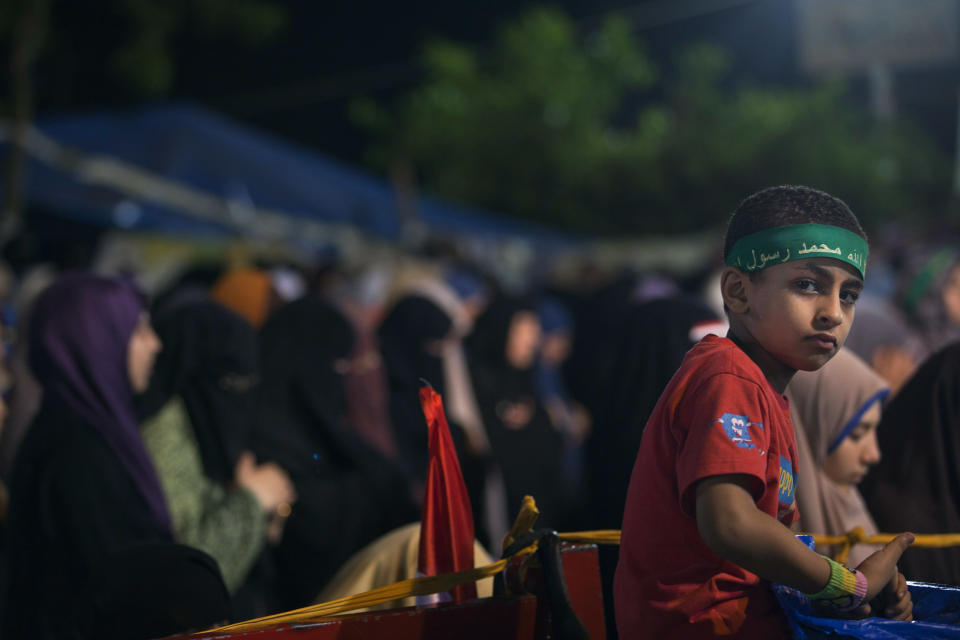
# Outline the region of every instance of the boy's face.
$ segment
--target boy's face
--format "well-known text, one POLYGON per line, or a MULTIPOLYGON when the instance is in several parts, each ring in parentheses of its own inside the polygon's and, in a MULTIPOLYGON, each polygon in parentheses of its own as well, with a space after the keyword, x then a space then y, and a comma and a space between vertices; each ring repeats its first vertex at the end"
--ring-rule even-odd
POLYGON ((811 371, 818 369, 833 357, 845 341, 854 317, 854 305, 864 283, 856 269, 842 261, 822 257, 783 263, 766 268, 751 279, 743 275, 743 299, 739 307, 731 306, 736 315, 736 322, 748 336, 741 336, 756 342, 773 358, 791 369, 811 371))

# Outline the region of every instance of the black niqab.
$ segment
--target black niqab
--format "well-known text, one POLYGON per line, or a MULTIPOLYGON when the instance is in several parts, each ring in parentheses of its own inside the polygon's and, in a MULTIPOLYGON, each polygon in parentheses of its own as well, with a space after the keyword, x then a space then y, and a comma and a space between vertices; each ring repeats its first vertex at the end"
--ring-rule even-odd
MULTIPOLYGON (((399 447, 411 473, 422 479, 426 476, 428 458, 427 429, 418 393, 424 379, 443 397, 445 393, 444 365, 439 343, 450 334, 453 328, 453 321, 440 307, 422 296, 409 296, 399 300, 386 315, 379 329, 379 337, 384 364, 387 372, 389 388, 389 413, 399 447)), ((455 439, 460 436, 459 429, 451 429, 455 439)))
POLYGON ((164 346, 157 358, 149 388, 137 399, 141 418, 146 419, 156 414, 176 395, 182 398, 198 443, 205 473, 210 478, 223 482, 232 480, 236 463, 241 453, 248 448, 252 425, 254 396, 252 392, 258 376, 258 342, 256 332, 243 318, 210 300, 194 300, 175 307, 155 320, 157 332, 164 346))
POLYGON ((399 300, 385 317, 379 329, 380 344, 392 388, 419 388, 421 379, 427 380, 442 395, 444 382, 442 358, 435 344, 449 335, 453 327, 453 321, 440 307, 424 297, 410 296, 399 300))

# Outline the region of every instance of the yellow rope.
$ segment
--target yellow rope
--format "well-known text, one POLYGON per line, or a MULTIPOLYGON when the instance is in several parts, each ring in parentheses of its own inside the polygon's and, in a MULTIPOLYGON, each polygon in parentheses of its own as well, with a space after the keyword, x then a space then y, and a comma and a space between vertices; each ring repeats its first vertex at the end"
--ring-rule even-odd
MULTIPOLYGON (((508 563, 509 557, 485 566, 460 572, 427 577, 409 579, 369 591, 290 611, 254 619, 217 628, 203 633, 218 632, 246 632, 275 626, 285 623, 316 621, 320 618, 337 615, 357 609, 376 605, 411 596, 421 596, 448 591, 457 586, 492 576, 503 570, 508 563)), ((570 532, 557 534, 560 539, 570 542, 601 544, 620 544, 620 530, 600 530, 598 531, 570 532)), ((539 545, 535 543, 512 555, 525 555, 534 553, 539 545)))
POLYGON ((591 544, 620 545, 621 535, 620 530, 591 530, 593 531, 573 532, 559 533, 558 537, 562 540, 569 542, 575 542, 591 544))
MULTIPOLYGON (((323 618, 412 596, 422 596, 448 591, 457 586, 492 576, 504 570, 511 556, 533 554, 539 545, 535 542, 508 557, 488 565, 464 571, 436 576, 409 579, 362 593, 290 611, 233 624, 202 632, 204 634, 215 632, 245 632, 272 627, 286 623, 316 622, 323 618)), ((843 536, 812 535, 816 545, 841 546, 835 558, 839 562, 845 562, 852 547, 857 544, 883 545, 893 540, 897 534, 880 533, 867 537, 862 528, 858 527, 843 536)), ((621 534, 620 530, 594 530, 590 531, 558 533, 560 539, 569 542, 615 545, 620 544, 621 534)), ((532 498, 526 496, 520 512, 504 543, 504 549, 525 532, 531 530, 539 513, 532 498)), ((937 547, 960 546, 960 534, 919 534, 912 546, 925 547, 937 547)))
POLYGON ((522 501, 520 510, 511 529, 506 535, 502 544, 501 554, 506 552, 506 549, 520 536, 527 532, 532 530, 534 524, 540 513, 536 506, 534 498, 529 495, 525 495, 522 501))
MULTIPOLYGON (((492 576, 500 572, 507 566, 508 559, 503 559, 489 565, 459 572, 440 575, 408 579, 365 592, 286 612, 267 616, 225 626, 201 633, 220 632, 245 632, 274 626, 285 623, 316 621, 320 618, 332 616, 360 608, 373 606, 410 596, 421 596, 448 591, 457 586, 492 576)), ((518 554, 534 553, 538 545, 534 544, 519 551, 518 554)))
MULTIPOLYGON (((457 586, 492 576, 503 570, 512 556, 530 554, 537 550, 538 544, 534 543, 505 558, 486 566, 449 574, 408 579, 365 592, 294 610, 220 627, 199 633, 244 632, 276 626, 284 623, 315 622, 322 618, 333 616, 361 608, 374 606, 411 596, 423 596, 448 591, 457 586)), ((523 533, 531 530, 540 513, 532 496, 524 496, 520 511, 504 542, 504 549, 523 533)))
MULTIPOLYGON (((831 546, 840 546, 840 550, 836 554, 834 559, 842 563, 846 562, 852 547, 858 544, 884 545, 890 542, 899 534, 879 533, 867 537, 862 527, 857 527, 844 535, 831 536, 815 534, 807 534, 812 536, 816 545, 831 546)), ((956 546, 960 546, 960 534, 915 534, 914 547, 937 548, 956 546)))

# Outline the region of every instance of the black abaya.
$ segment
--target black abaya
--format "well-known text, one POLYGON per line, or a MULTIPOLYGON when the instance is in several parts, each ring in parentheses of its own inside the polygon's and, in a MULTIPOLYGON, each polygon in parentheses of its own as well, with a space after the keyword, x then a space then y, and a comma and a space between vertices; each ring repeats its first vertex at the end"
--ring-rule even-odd
POLYGON ((473 334, 469 340, 471 373, 478 402, 495 460, 503 476, 506 492, 508 513, 511 519, 518 513, 524 495, 533 495, 541 514, 538 526, 558 526, 564 515, 562 454, 563 450, 562 435, 554 428, 537 394, 533 366, 519 370, 507 360, 506 351, 511 323, 517 314, 523 312, 535 313, 535 307, 526 300, 502 298, 493 302, 478 320, 473 334), (506 418, 510 412, 518 410, 529 414, 529 419, 521 426, 506 418))
POLYGON ((69 638, 74 634, 75 616, 74 606, 92 569, 104 562, 109 553, 133 544, 161 540, 172 541, 169 532, 160 528, 151 518, 147 504, 113 450, 93 427, 82 422, 73 414, 45 407, 35 420, 18 454, 11 485, 11 501, 8 524, 7 550, 17 550, 7 555, 3 619, 4 638, 69 638))
MULTIPOLYGON (((908 531, 920 534, 954 533, 960 530, 960 343, 955 343, 930 356, 884 410, 877 434, 882 457, 880 462, 870 473, 860 489, 880 531, 894 533, 908 531)), ((960 585, 960 546, 941 549, 909 548, 899 562, 899 570, 910 580, 960 585)))
POLYGON ((409 502, 408 483, 394 465, 352 431, 344 419, 346 403, 342 372, 354 345, 353 329, 341 313, 317 298, 304 298, 284 306, 269 319, 261 334, 262 374, 253 447, 260 461, 275 461, 291 475, 298 497, 275 555, 281 608, 300 607, 312 601, 343 562, 368 542, 395 527, 417 519, 418 514, 409 502))

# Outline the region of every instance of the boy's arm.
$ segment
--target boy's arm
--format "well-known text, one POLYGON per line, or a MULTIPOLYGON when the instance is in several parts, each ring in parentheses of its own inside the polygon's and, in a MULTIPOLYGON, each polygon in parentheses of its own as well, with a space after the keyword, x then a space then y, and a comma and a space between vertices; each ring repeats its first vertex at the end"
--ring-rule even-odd
POLYGON ((725 475, 705 478, 698 483, 696 489, 696 517, 698 529, 708 547, 723 558, 768 580, 786 585, 805 593, 816 593, 826 585, 830 576, 830 565, 823 557, 809 549, 784 526, 775 519, 758 509, 750 492, 751 483, 756 483, 752 477, 741 475, 725 475))
MULTIPOLYGON (((824 557, 809 549, 794 536, 789 529, 772 517, 757 509, 750 491, 754 478, 744 475, 711 476, 698 482, 696 488, 696 519, 699 532, 710 549, 727 560, 765 579, 794 588, 804 593, 816 593, 826 585, 830 577, 830 565, 824 557)), ((868 581, 867 602, 877 596, 887 584, 897 580, 896 564, 903 552, 913 540, 912 534, 901 534, 895 540, 863 562, 859 567, 868 581)))

